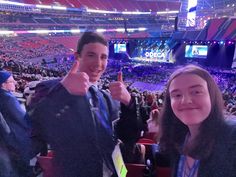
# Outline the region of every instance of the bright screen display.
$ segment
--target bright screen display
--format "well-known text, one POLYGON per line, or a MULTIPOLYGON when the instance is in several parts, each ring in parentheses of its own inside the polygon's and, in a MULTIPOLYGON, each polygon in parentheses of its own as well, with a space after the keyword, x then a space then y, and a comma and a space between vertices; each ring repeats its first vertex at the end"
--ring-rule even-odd
POLYGON ((114 53, 122 53, 126 52, 126 44, 114 44, 114 53))
POLYGON ((208 48, 208 46, 204 45, 186 45, 185 50, 185 57, 188 58, 207 58, 208 48))

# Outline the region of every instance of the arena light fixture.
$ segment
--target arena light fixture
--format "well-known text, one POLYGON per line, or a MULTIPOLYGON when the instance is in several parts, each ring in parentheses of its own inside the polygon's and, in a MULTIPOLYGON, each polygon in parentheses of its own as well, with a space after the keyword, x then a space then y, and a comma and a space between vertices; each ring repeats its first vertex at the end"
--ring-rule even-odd
POLYGON ((21 3, 8 1, 0 0, 0 4, 5 4, 14 5, 21 6, 25 6, 25 4, 21 3))
POLYGON ((137 29, 133 28, 127 28, 127 31, 129 32, 133 32, 137 29))
POLYGON ((65 31, 67 30, 49 30, 50 33, 60 33, 69 32, 69 30, 65 31))
POLYGON ((117 28, 116 31, 119 32, 125 32, 125 29, 123 28, 117 28))
POLYGON ((46 34, 50 32, 50 30, 30 30, 26 32, 30 33, 41 34, 46 34))
POLYGON ((62 6, 52 6, 52 9, 59 10, 67 10, 67 8, 62 6))
POLYGON ((113 11, 99 10, 90 9, 86 9, 87 12, 93 13, 97 13, 110 14, 114 14, 118 12, 113 11))
POLYGON ((106 32, 106 29, 96 29, 96 32, 102 32, 100 33, 105 32, 106 32))
POLYGON ((73 33, 80 33, 82 31, 79 29, 71 29, 70 32, 73 33))
POLYGON ((3 35, 14 34, 14 31, 0 31, 0 35, 3 35))
POLYGON ((123 13, 121 14, 130 15, 145 15, 143 14, 147 15, 152 13, 150 12, 145 12, 131 11, 124 11, 120 13, 123 13))
POLYGON ((148 29, 146 28, 141 27, 137 29, 139 30, 137 31, 146 31, 148 29))
POLYGON ((155 13, 160 15, 163 14, 175 14, 180 12, 178 11, 159 11, 161 12, 157 12, 155 13))
POLYGON ((52 6, 46 5, 36 5, 37 8, 48 9, 52 9, 52 6))

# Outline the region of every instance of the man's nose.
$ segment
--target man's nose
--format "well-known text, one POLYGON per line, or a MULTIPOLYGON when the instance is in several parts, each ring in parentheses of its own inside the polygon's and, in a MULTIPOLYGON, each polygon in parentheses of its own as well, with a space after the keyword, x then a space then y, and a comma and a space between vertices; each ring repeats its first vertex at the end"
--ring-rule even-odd
POLYGON ((102 66, 103 62, 102 64, 102 60, 99 56, 97 57, 96 58, 96 62, 97 66, 102 66))

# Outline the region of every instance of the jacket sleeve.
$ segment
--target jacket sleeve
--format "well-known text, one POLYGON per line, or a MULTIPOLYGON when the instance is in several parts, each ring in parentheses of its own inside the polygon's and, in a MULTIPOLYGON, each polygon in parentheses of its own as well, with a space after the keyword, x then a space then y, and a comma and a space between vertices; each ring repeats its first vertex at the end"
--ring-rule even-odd
POLYGON ((114 124, 114 133, 116 137, 117 138, 124 142, 124 143, 128 141, 137 141, 139 138, 141 134, 141 130, 142 132, 144 127, 144 123, 142 117, 142 116, 140 113, 140 105, 137 98, 132 96, 132 98, 130 103, 127 107, 123 104, 121 104, 120 113, 120 117, 114 124))

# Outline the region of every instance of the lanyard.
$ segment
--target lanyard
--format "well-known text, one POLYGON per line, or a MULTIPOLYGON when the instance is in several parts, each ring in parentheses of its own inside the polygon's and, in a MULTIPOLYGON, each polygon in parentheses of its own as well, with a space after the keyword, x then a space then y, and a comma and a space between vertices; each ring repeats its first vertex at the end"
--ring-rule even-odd
MULTIPOLYGON (((186 156, 182 155, 181 154, 178 166, 177 175, 177 177, 185 177, 184 171, 185 172, 184 168, 186 159, 186 156)), ((200 161, 199 160, 195 160, 195 161, 192 167, 191 168, 189 173, 187 177, 194 177, 195 174, 199 166, 200 161)))

